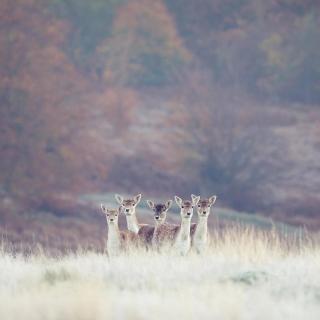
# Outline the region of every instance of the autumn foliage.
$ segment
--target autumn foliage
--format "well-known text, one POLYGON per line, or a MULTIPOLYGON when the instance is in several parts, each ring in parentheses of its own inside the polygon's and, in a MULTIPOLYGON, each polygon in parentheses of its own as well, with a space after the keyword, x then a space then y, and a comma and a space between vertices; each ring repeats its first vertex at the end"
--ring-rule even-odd
MULTIPOLYGON (((251 212, 260 211, 286 221, 310 225, 319 213, 319 146, 320 60, 319 5, 313 1, 281 0, 272 1, 232 0, 197 1, 135 0, 2 0, 0 4, 0 131, 0 193, 7 202, 0 205, 0 210, 18 215, 31 210, 53 211, 60 207, 61 195, 75 197, 81 194, 118 190, 128 192, 144 191, 156 196, 195 193, 219 193, 220 204, 251 212), (51 203, 46 208, 38 203, 51 203), (20 202, 17 207, 9 204, 13 202, 20 202)), ((65 212, 75 211, 67 204, 65 212)))

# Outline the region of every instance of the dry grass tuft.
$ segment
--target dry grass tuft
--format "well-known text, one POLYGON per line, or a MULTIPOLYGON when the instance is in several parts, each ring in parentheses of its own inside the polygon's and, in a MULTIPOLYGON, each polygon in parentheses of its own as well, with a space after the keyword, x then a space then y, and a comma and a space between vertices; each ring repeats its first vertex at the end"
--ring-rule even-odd
POLYGON ((320 248, 318 240, 310 236, 281 236, 275 231, 261 231, 235 226, 212 235, 212 244, 206 256, 199 256, 192 253, 186 257, 142 251, 133 251, 128 254, 111 259, 100 253, 81 251, 58 257, 51 257, 40 251, 29 256, 13 255, 4 248, 0 256, 0 318, 8 320, 17 319, 39 320, 68 319, 82 320, 123 319, 266 319, 320 319, 320 274, 320 248))

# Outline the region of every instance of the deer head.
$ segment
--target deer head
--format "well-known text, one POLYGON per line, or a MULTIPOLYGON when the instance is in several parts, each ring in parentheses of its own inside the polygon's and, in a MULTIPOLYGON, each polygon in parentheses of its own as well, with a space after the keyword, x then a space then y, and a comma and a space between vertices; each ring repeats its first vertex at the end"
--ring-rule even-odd
POLYGON ((141 194, 139 194, 135 196, 132 198, 124 199, 121 195, 117 194, 115 196, 116 201, 119 203, 122 208, 122 209, 126 216, 130 216, 135 214, 135 211, 136 207, 140 201, 141 199, 141 194))
POLYGON ((101 204, 101 208, 103 213, 105 214, 107 221, 108 225, 118 225, 118 217, 120 213, 119 209, 111 209, 107 208, 104 204, 101 204))
MULTIPOLYGON (((214 195, 207 199, 200 199, 198 202, 197 208, 197 212, 199 217, 207 217, 209 216, 211 207, 215 202, 218 196, 214 195)), ((192 195, 195 197, 197 196, 192 195)))
POLYGON ((171 206, 172 204, 172 200, 168 200, 165 204, 156 204, 152 201, 151 200, 147 200, 147 203, 150 208, 154 211, 154 218, 157 224, 163 224, 165 221, 167 212, 171 206))
POLYGON ((180 197, 176 196, 175 195, 175 200, 177 204, 180 208, 180 212, 182 219, 191 219, 193 214, 193 209, 197 204, 200 198, 192 195, 192 200, 182 200, 180 197))

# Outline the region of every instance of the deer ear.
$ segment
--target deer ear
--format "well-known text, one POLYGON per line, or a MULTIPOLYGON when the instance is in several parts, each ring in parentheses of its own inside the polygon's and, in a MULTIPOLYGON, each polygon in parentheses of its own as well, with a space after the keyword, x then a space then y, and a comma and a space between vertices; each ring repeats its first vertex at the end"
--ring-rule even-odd
POLYGON ((101 208, 104 214, 105 213, 107 212, 107 209, 105 205, 103 204, 101 204, 101 208))
POLYGON ((200 197, 201 196, 196 196, 192 194, 191 196, 193 204, 196 205, 197 205, 198 201, 199 203, 200 197))
MULTIPOLYGON (((198 197, 193 194, 192 193, 191 197, 193 203, 198 197)), ((199 197, 200 199, 200 196, 199 197)), ((199 200, 198 199, 198 201, 199 201, 199 200)))
POLYGON ((167 210, 170 209, 170 208, 172 204, 172 200, 168 200, 166 203, 167 210))
POLYGON ((209 200, 210 204, 213 205, 216 201, 217 197, 218 196, 214 195, 210 197, 209 200))
POLYGON ((148 206, 152 209, 154 208, 154 202, 150 200, 145 201, 147 202, 148 206))
POLYGON ((116 193, 115 198, 118 203, 118 204, 122 205, 123 201, 123 197, 121 195, 117 194, 116 193))
POLYGON ((143 195, 139 194, 135 196, 134 199, 137 205, 140 201, 142 196, 143 195))
POLYGON ((175 195, 175 200, 179 207, 180 205, 181 207, 182 201, 182 199, 180 197, 176 196, 175 195))

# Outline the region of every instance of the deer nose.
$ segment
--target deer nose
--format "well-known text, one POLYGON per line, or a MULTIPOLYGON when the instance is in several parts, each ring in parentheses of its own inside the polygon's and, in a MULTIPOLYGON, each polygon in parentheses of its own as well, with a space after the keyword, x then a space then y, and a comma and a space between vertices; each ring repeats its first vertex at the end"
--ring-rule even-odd
POLYGON ((187 212, 187 215, 190 216, 191 214, 191 212, 187 212))
POLYGON ((129 209, 124 210, 127 212, 129 212, 129 209))
POLYGON ((203 211, 203 214, 206 215, 206 211, 203 211))
POLYGON ((158 220, 159 218, 159 216, 155 216, 155 219, 158 220))
POLYGON ((112 218, 109 220, 112 222, 115 220, 112 218))

